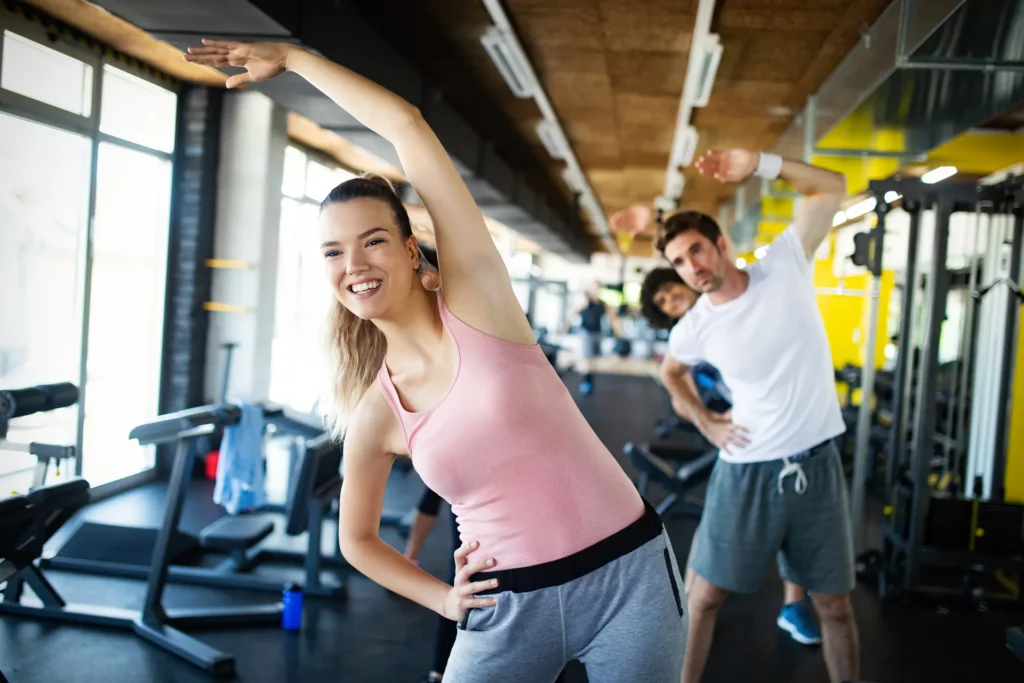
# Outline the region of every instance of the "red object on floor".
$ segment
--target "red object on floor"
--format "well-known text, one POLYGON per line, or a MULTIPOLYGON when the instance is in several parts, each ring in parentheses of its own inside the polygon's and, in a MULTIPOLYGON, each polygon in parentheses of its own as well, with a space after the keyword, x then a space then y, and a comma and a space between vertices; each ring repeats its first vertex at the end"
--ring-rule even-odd
POLYGON ((211 480, 216 480, 219 458, 219 450, 215 450, 208 453, 205 460, 206 477, 211 480))

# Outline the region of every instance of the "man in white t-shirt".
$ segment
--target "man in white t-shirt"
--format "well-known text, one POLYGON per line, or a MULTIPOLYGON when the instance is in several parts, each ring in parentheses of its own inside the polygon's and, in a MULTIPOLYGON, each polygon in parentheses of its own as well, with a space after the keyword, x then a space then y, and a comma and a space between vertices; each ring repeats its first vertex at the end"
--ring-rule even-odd
POLYGON ((792 225, 772 243, 766 256, 742 271, 731 259, 725 239, 713 218, 694 211, 679 212, 666 219, 658 247, 688 285, 703 294, 672 331, 661 375, 679 415, 696 425, 721 452, 710 479, 695 557, 690 561, 697 575, 689 593, 690 628, 682 683, 698 683, 706 663, 718 611, 728 592, 753 593, 779 554, 784 578, 808 589, 820 619, 826 665, 833 683, 859 678, 859 639, 849 596, 855 584, 847 486, 834 438, 844 431, 828 341, 812 284, 812 256, 832 227, 832 220, 846 193, 845 179, 839 174, 772 155, 733 149, 705 154, 696 164, 702 175, 724 182, 739 182, 754 174, 787 180, 801 195, 792 225), (716 366, 732 392, 733 410, 723 415, 707 412, 699 398, 688 369, 702 360, 716 366))

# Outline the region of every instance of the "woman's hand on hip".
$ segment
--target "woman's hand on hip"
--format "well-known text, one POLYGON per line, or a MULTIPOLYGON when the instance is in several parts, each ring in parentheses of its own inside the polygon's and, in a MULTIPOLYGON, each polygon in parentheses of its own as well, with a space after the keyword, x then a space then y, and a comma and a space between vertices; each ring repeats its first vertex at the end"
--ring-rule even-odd
POLYGON ((477 549, 479 544, 474 541, 462 545, 454 554, 456 572, 454 584, 449 593, 445 602, 443 616, 454 621, 462 621, 468 609, 494 607, 497 601, 492 597, 477 598, 476 594, 482 591, 492 589, 498 586, 497 580, 471 582, 471 576, 494 567, 494 559, 468 563, 467 558, 468 554, 477 549))

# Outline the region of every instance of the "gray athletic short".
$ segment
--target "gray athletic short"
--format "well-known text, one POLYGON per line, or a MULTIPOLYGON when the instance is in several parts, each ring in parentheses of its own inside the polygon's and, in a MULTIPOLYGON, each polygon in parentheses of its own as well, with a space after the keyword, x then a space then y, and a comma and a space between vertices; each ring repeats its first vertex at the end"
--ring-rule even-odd
MULTIPOLYGON (((673 549, 657 515, 649 508, 646 517, 632 526, 647 524, 650 540, 586 573, 561 584, 530 590, 529 580, 517 587, 514 576, 503 583, 509 590, 498 589, 496 607, 470 610, 459 626, 457 638, 444 674, 445 683, 552 683, 569 660, 578 659, 585 665, 590 683, 679 683, 687 636, 686 598, 673 549)), ((572 575, 588 567, 588 550, 539 568, 551 566, 552 572, 572 575)), ((491 573, 474 577, 474 581, 491 577, 491 573)))
POLYGON ((600 357, 601 353, 602 334, 598 332, 581 331, 579 334, 581 346, 581 357, 585 359, 600 357))
POLYGON ((838 451, 831 440, 793 458, 806 457, 803 461, 794 461, 787 476, 779 479, 787 463, 783 460, 744 464, 717 461, 709 481, 696 552, 691 564, 695 572, 711 583, 731 592, 752 593, 757 591, 778 554, 781 577, 813 592, 844 594, 851 592, 855 584, 854 557, 846 480, 838 451), (806 488, 799 494, 801 471, 806 488))

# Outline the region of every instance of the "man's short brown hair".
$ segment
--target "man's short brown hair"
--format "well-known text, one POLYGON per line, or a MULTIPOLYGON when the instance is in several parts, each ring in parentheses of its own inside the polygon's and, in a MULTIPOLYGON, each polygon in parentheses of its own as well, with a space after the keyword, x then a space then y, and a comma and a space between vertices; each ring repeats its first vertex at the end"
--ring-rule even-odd
POLYGON ((714 219, 703 213, 695 211, 682 211, 672 215, 665 221, 657 242, 657 248, 663 255, 666 245, 679 235, 692 230, 696 230, 716 245, 722 234, 720 227, 714 219))

